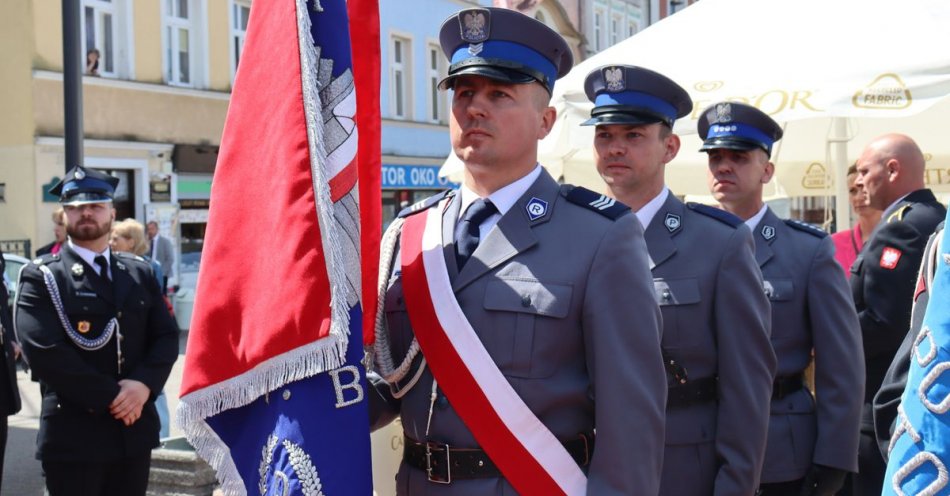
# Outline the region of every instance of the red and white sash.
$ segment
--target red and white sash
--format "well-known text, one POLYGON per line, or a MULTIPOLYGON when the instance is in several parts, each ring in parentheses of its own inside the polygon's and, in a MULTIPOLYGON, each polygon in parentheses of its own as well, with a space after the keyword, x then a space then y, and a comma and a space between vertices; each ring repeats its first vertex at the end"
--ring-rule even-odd
POLYGON ((481 447, 498 467, 508 482, 521 494, 554 494, 581 495, 586 493, 587 477, 564 447, 528 407, 499 370, 467 319, 454 296, 443 254, 442 213, 448 200, 444 200, 440 205, 408 217, 402 229, 401 255, 404 295, 412 327, 429 366, 448 399, 481 447))

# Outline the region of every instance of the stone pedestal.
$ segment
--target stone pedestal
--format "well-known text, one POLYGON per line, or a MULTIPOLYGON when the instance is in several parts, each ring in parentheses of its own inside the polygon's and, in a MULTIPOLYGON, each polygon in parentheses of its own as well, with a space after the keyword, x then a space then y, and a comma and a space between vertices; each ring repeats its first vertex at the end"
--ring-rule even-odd
POLYGON ((158 449, 153 449, 147 496, 211 496, 217 484, 214 470, 196 454, 184 437, 168 439, 158 449))

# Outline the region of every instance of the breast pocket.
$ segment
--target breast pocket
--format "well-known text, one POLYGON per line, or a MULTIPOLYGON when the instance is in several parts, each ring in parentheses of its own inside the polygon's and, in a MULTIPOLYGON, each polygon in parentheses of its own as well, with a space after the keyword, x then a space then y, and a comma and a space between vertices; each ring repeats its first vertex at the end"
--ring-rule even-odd
POLYGON ((775 278, 770 278, 763 281, 763 285, 765 293, 769 300, 774 302, 787 301, 792 299, 794 295, 794 284, 791 279, 775 278))
POLYGON ((389 287, 384 297, 384 307, 386 326, 389 333, 391 353, 398 366, 409 349, 413 336, 409 316, 403 291, 403 287, 400 273, 396 272, 390 280, 389 287))
POLYGON ((484 344, 504 374, 514 377, 527 378, 539 378, 548 377, 556 371, 558 363, 563 363, 558 356, 567 353, 578 353, 574 346, 565 341, 566 336, 553 330, 563 324, 557 322, 569 314, 572 292, 571 285, 551 283, 525 278, 512 278, 492 281, 487 284, 483 307, 488 311, 492 325, 479 329, 484 344))
POLYGON ((692 344, 690 329, 703 327, 696 324, 703 318, 699 304, 701 300, 699 284, 698 280, 694 278, 668 279, 662 278, 654 278, 654 285, 656 301, 661 308, 663 323, 663 344, 664 348, 684 347, 692 344))

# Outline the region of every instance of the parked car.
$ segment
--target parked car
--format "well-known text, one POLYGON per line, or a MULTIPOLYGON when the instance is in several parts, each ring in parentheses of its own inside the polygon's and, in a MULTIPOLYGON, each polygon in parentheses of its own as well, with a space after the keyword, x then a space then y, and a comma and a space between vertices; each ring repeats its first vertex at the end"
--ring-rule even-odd
POLYGON ((17 287, 19 273, 21 268, 30 262, 27 258, 9 253, 3 253, 3 257, 5 262, 5 270, 3 276, 3 280, 7 287, 9 298, 10 307, 12 307, 17 287))

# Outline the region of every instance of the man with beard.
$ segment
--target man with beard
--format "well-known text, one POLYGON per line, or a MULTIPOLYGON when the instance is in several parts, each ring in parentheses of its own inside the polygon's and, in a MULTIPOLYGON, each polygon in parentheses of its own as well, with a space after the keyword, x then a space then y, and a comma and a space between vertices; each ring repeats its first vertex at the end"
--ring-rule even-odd
POLYGON ((111 205, 118 179, 106 174, 79 166, 68 172, 63 180, 52 188, 64 207, 68 240, 59 253, 41 256, 22 269, 15 311, 16 330, 35 379, 40 382, 42 398, 40 429, 37 438, 37 458, 41 460, 50 496, 72 494, 95 495, 144 495, 147 487, 151 450, 158 445, 159 418, 153 402, 161 391, 178 354, 178 329, 167 309, 148 263, 133 255, 110 252, 108 241, 115 212, 111 205))

